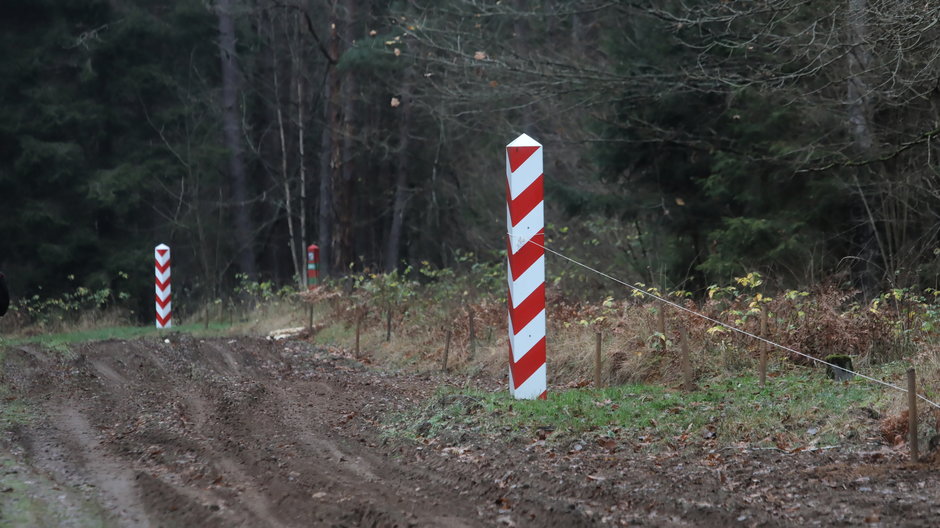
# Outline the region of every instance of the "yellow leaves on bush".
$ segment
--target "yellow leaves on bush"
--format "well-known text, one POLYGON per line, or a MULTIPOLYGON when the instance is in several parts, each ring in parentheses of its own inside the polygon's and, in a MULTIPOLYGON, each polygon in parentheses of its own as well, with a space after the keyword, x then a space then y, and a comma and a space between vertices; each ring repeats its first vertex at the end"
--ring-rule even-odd
POLYGON ((762 284, 763 282, 761 274, 757 272, 749 272, 746 276, 742 277, 737 277, 733 280, 739 284, 746 287, 754 288, 762 284))

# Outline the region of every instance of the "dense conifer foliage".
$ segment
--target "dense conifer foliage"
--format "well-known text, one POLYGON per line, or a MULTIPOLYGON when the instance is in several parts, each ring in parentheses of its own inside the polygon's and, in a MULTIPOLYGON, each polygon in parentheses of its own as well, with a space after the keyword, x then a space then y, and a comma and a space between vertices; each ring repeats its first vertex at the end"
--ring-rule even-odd
MULTIPOLYGON (((667 2, 414 0, 181 0, 170 2, 83 0, 9 0, 0 27, 0 264, 8 273, 15 296, 60 291, 79 283, 93 288, 120 287, 147 302, 149 255, 158 242, 172 245, 178 286, 200 296, 216 296, 240 274, 298 284, 306 245, 321 244, 324 272, 336 277, 352 270, 391 270, 424 261, 451 266, 459 249, 497 258, 505 236, 503 146, 524 131, 545 144, 548 240, 555 248, 637 281, 695 290, 753 269, 784 286, 806 286, 829 278, 871 292, 885 286, 936 285, 938 242, 937 127, 940 8, 931 2, 754 0, 667 2)), ((561 284, 585 293, 584 279, 559 262, 553 271, 561 284)))

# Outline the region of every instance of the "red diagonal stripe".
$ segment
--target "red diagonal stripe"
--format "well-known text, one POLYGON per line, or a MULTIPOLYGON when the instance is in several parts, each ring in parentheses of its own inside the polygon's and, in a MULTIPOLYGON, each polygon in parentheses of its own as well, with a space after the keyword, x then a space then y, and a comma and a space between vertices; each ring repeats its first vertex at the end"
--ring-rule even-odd
POLYGON ((155 285, 159 287, 162 290, 164 290, 170 285, 171 279, 169 276, 166 280, 166 281, 162 282, 157 278, 155 278, 155 285))
MULTIPOLYGON (((514 389, 518 389, 521 385, 545 363, 546 357, 546 341, 544 337, 519 359, 519 361, 511 364, 513 376, 514 389)), ((510 358, 512 358, 512 350, 510 345, 510 358)))
POLYGON ((155 260, 155 268, 161 272, 161 273, 166 271, 170 266, 170 262, 169 260, 164 264, 161 265, 158 261, 155 260))
POLYGON ((539 146, 523 146, 519 147, 507 147, 507 153, 511 172, 515 172, 528 158, 540 148, 539 146))
POLYGON ((170 321, 171 317, 171 313, 168 313, 166 317, 161 317, 159 313, 156 314, 156 319, 161 325, 162 326, 166 326, 166 324, 170 321))
POLYGON ((545 286, 543 282, 524 300, 515 308, 512 308, 512 302, 511 291, 509 297, 510 316, 512 323, 514 333, 518 334, 536 316, 545 308, 545 286))
POLYGON ((540 258, 544 255, 544 229, 542 229, 528 241, 515 253, 512 252, 510 240, 507 234, 507 252, 512 279, 516 280, 540 258))
POLYGON ((164 300, 160 300, 159 296, 155 296, 156 304, 158 305, 162 308, 166 308, 166 307, 171 301, 171 297, 169 296, 164 300))
MULTIPOLYGON (((544 195, 544 175, 540 175, 536 180, 523 191, 516 198, 509 201, 509 208, 511 223, 514 227, 533 210, 538 204, 542 202, 544 195)), ((507 182, 507 200, 511 197, 507 182)))

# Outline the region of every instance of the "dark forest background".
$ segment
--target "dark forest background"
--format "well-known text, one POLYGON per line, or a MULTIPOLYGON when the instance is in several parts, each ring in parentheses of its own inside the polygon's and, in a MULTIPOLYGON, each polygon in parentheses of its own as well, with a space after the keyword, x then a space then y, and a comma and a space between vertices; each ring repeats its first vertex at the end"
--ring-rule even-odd
MULTIPOLYGON (((778 287, 809 287, 827 281, 866 293, 915 285, 938 288, 940 212, 940 4, 921 0, 689 0, 681 1, 523 0, 5 0, 0 29, 0 262, 17 296, 53 294, 80 286, 130 291, 143 307, 151 304, 153 246, 165 242, 173 248, 174 291, 201 298, 217 298, 241 277, 299 285, 306 244, 320 244, 325 275, 401 269, 409 265, 459 266, 469 252, 484 260, 499 260, 505 234, 503 146, 524 131, 545 145, 547 238, 551 247, 623 278, 692 291, 756 270, 778 287)), ((558 287, 586 296, 601 286, 560 260, 548 265, 558 287)))

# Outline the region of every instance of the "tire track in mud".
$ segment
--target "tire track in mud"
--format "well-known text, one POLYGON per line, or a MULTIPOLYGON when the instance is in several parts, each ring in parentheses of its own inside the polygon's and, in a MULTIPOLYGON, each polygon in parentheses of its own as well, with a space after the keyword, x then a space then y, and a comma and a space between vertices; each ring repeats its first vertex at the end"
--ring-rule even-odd
MULTIPOLYGON (((238 462, 229 456, 220 456, 212 461, 213 466, 221 477, 222 481, 235 483, 239 482, 241 487, 238 491, 240 504, 246 508, 251 515, 253 521, 259 524, 263 523, 274 528, 280 528, 287 526, 278 521, 274 512, 274 504, 266 497, 253 476, 248 474, 238 462)), ((212 435, 206 435, 207 426, 212 420, 211 403, 200 394, 200 389, 190 389, 180 395, 189 413, 194 430, 202 445, 204 453, 212 451, 212 435)))
MULTIPOLYGON (((298 343, 299 351, 263 340, 198 341, 184 338, 178 344, 147 341, 101 343, 82 347, 70 361, 39 353, 30 355, 30 370, 10 373, 22 378, 42 420, 21 430, 17 441, 26 447, 30 464, 54 475, 62 485, 87 487, 120 526, 140 527, 186 525, 213 526, 464 526, 480 526, 479 511, 454 491, 454 481, 409 468, 381 451, 373 417, 362 418, 361 413, 377 396, 371 373, 337 366, 332 359, 314 358, 307 346, 298 343), (57 372, 55 383, 38 383, 43 372, 57 372)), ((383 384, 379 398, 396 399, 383 384)))
POLYGON ((135 471, 122 462, 109 455, 102 447, 98 436, 85 416, 72 406, 61 406, 51 417, 60 429, 60 434, 65 435, 64 444, 74 443, 74 453, 82 457, 81 468, 87 478, 103 495, 110 510, 118 515, 125 526, 136 528, 147 528, 151 525, 136 485, 137 476, 135 471))

